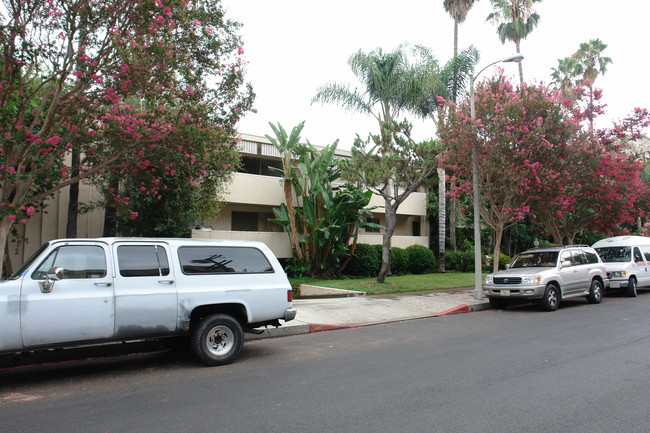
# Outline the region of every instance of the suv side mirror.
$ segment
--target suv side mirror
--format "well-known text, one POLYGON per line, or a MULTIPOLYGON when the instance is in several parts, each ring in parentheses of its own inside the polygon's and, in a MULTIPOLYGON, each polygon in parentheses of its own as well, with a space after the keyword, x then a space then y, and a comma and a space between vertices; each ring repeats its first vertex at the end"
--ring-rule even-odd
POLYGON ((570 260, 566 260, 561 262, 561 266, 562 268, 566 267, 570 267, 571 266, 571 262, 570 260))

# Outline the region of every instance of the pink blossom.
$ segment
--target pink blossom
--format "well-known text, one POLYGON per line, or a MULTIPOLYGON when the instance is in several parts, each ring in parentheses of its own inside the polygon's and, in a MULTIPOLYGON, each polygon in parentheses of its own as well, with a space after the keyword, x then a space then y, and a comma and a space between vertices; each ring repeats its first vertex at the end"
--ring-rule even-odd
POLYGON ((36 209, 32 206, 29 206, 26 210, 26 212, 28 216, 32 216, 34 214, 35 210, 36 209))

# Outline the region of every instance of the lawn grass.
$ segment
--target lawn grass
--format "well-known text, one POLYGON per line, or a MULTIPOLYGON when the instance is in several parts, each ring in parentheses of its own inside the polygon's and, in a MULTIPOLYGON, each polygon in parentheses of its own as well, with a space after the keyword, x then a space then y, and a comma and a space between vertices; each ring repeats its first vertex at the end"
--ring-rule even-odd
POLYGON ((444 289, 470 287, 474 287, 474 273, 454 272, 446 273, 433 273, 429 274, 396 276, 386 277, 385 283, 381 284, 374 278, 334 279, 304 281, 305 284, 332 288, 352 290, 364 292, 370 295, 409 292, 427 291, 444 289))

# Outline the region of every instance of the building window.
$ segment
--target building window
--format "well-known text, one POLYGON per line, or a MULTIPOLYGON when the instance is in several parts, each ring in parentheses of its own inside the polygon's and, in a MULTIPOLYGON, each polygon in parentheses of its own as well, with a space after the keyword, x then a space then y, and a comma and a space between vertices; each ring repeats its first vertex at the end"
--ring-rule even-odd
MULTIPOLYGON (((367 233, 379 233, 381 229, 377 228, 366 228, 365 231, 367 233)), ((370 223, 376 224, 380 224, 380 222, 379 218, 369 218, 366 220, 370 223)))
POLYGON ((268 176, 279 177, 279 175, 270 170, 269 166, 278 168, 282 170, 282 162, 279 160, 266 159, 243 156, 241 158, 241 165, 239 172, 251 174, 268 176))
POLYGON ((413 221, 412 224, 412 235, 415 236, 421 236, 421 226, 420 221, 413 221))
POLYGON ((258 213, 254 212, 246 212, 232 211, 231 221, 232 231, 259 231, 258 222, 258 213))

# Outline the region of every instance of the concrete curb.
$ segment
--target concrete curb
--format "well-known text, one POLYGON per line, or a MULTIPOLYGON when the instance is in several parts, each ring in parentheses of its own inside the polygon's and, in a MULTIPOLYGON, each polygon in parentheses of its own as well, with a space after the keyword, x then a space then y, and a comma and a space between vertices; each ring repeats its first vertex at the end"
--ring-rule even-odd
POLYGON ((343 325, 333 324, 305 323, 288 325, 277 328, 267 328, 263 333, 258 335, 252 334, 246 334, 246 340, 251 340, 280 337, 312 333, 324 332, 347 329, 352 329, 390 323, 396 323, 405 321, 414 320, 458 314, 470 313, 476 311, 486 310, 491 308, 488 303, 462 305, 440 312, 424 315, 373 322, 358 324, 347 324, 343 325))

